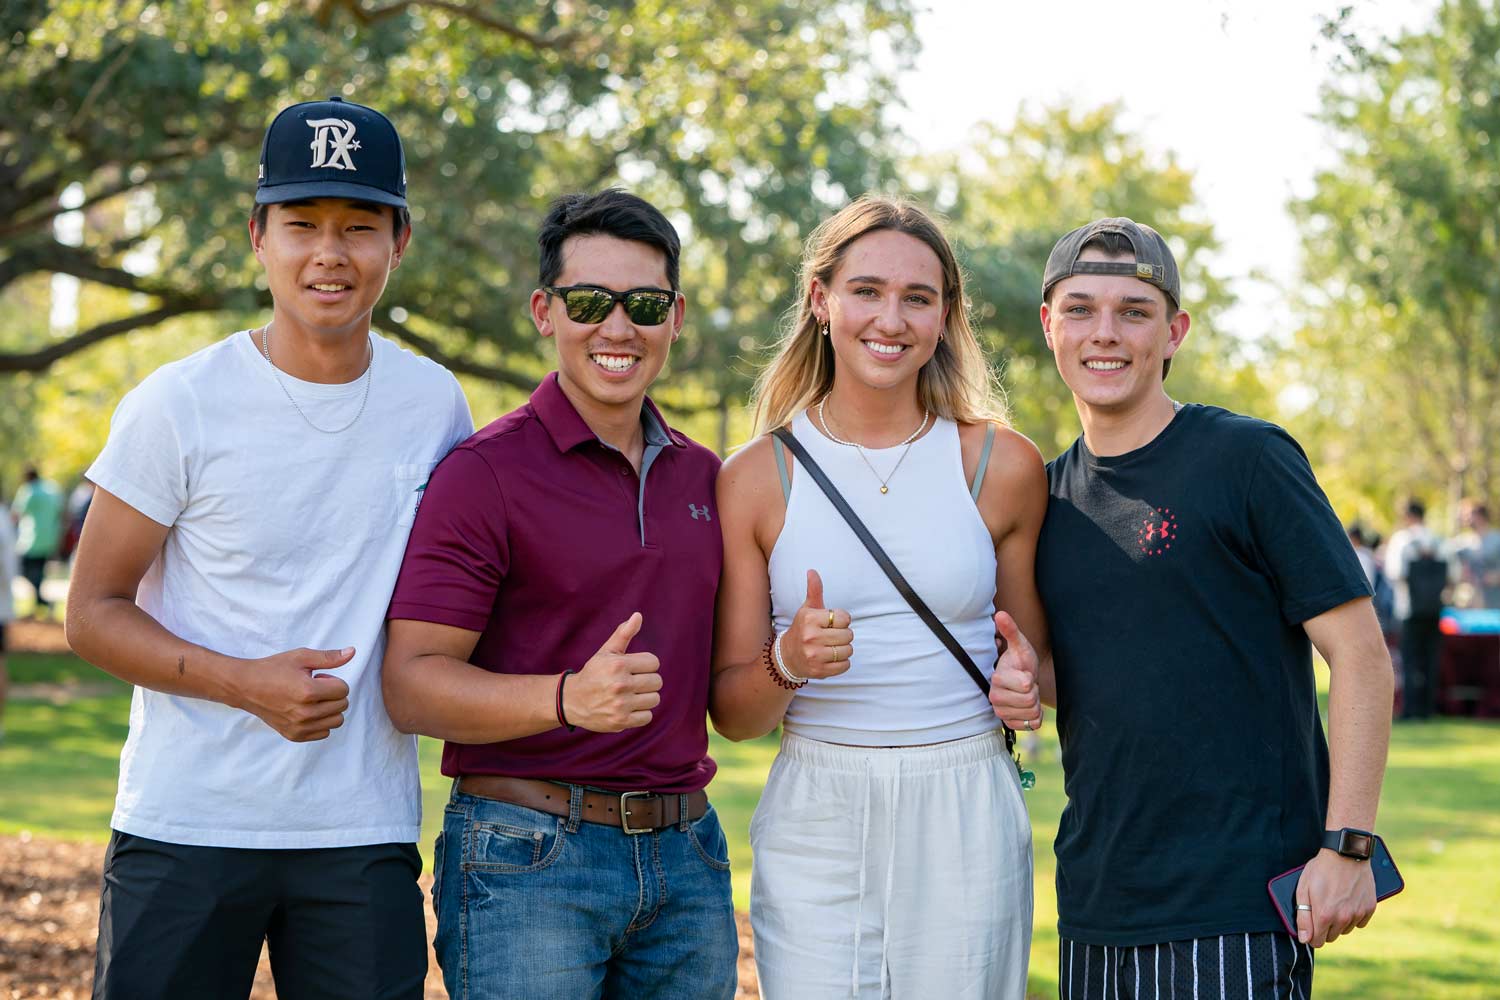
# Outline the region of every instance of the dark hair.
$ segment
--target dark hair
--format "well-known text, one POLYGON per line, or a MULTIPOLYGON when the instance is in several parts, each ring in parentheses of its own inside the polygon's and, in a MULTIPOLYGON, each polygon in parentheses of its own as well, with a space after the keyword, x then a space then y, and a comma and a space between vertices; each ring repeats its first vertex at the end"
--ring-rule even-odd
MULTIPOLYGON (((1115 232, 1101 232, 1094 235, 1079 248, 1079 255, 1092 247, 1111 257, 1126 257, 1135 258, 1135 251, 1129 240, 1124 234, 1115 232)), ((1179 304, 1164 290, 1154 285, 1161 292, 1168 307, 1169 319, 1180 310, 1179 304)), ((1168 357, 1163 360, 1163 379, 1165 379, 1170 369, 1172 358, 1168 357)), ((1051 307, 1052 296, 1058 284, 1054 284, 1046 296, 1046 304, 1051 307)))
POLYGON ((24 480, 27 482, 35 481, 40 478, 40 474, 36 466, 30 465, 24 469, 24 480))
POLYGON ((1413 498, 1406 501, 1404 510, 1407 516, 1414 517, 1420 520, 1425 519, 1426 509, 1425 504, 1419 499, 1413 498))
MULTIPOLYGON (((400 239, 402 234, 411 227, 411 216, 408 208, 396 206, 381 206, 391 208, 393 215, 393 235, 396 240, 400 239)), ((252 218, 257 232, 263 233, 266 228, 270 204, 256 204, 252 213, 252 218)))
POLYGON ((665 259, 667 280, 672 291, 679 290, 680 237, 661 211, 641 198, 617 188, 609 188, 594 194, 577 193, 563 196, 553 202, 538 231, 539 261, 539 284, 544 287, 553 285, 562 271, 562 246, 572 236, 605 235, 646 244, 660 251, 665 259))
POLYGON ((1364 530, 1359 523, 1355 522, 1347 525, 1346 532, 1351 542, 1357 545, 1366 545, 1367 539, 1364 530))

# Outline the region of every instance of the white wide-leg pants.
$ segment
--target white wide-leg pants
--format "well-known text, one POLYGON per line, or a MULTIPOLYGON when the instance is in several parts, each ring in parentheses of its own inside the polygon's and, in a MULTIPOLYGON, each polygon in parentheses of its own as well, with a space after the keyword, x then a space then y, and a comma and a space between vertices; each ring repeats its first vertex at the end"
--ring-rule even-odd
POLYGON ((867 1000, 1020 1000, 1024 999, 1032 928, 1033 879, 1030 825, 1016 771, 998 731, 951 742, 911 748, 855 748, 785 734, 749 830, 753 854, 751 914, 761 995, 768 1000, 818 1000, 847 997, 867 1000))

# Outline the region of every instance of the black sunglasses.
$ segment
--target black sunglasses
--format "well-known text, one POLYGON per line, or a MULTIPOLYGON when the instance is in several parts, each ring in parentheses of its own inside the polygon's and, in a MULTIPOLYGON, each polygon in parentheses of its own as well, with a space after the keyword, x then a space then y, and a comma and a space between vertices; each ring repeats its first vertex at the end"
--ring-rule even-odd
POLYGON ((666 322, 679 293, 671 290, 649 287, 634 288, 621 292, 593 285, 575 285, 571 286, 544 286, 543 291, 562 298, 567 316, 574 322, 586 324, 598 324, 606 319, 617 303, 622 303, 631 322, 645 326, 654 326, 666 322))

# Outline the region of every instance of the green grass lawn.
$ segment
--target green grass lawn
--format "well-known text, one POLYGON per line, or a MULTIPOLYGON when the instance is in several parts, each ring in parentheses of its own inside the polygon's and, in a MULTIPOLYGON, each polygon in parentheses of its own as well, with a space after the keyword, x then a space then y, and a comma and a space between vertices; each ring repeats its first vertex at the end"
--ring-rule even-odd
MULTIPOLYGON (((1447 720, 1396 727, 1378 826, 1408 881, 1406 892, 1382 904, 1371 926, 1319 953, 1318 998, 1480 1000, 1500 994, 1500 724, 1447 720)), ((14 683, 110 683, 117 693, 79 698, 60 704, 31 700, 12 703, 6 715, 6 739, 0 743, 0 832, 30 831, 39 836, 101 841, 107 838, 119 748, 126 733, 129 691, 71 657, 13 654, 10 667, 14 683)), ((1039 786, 1028 795, 1036 846, 1036 924, 1030 988, 1034 996, 1055 997, 1057 948, 1051 843, 1063 801, 1056 745, 1049 728, 1034 763, 1039 786)), ((746 830, 776 746, 774 738, 733 745, 716 738, 711 749, 721 768, 710 791, 729 834, 738 906, 748 903, 750 857, 746 830)), ((438 772, 438 743, 422 741, 425 811, 423 850, 429 851, 448 789, 438 772)))

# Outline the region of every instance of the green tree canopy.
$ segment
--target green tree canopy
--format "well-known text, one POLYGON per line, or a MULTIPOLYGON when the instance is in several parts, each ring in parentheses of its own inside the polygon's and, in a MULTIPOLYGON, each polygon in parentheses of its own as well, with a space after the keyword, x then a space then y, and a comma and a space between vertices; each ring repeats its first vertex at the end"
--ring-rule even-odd
POLYGON ((1296 206, 1303 234, 1308 322, 1298 339, 1316 401, 1312 415, 1328 445, 1357 467, 1347 470, 1363 493, 1391 511, 1397 497, 1409 492, 1453 499, 1465 492, 1500 500, 1500 223, 1500 60, 1500 12, 1492 1, 1444 0, 1430 25, 1389 40, 1361 40, 1338 18, 1325 26, 1339 53, 1333 79, 1324 91, 1322 116, 1335 141, 1335 163, 1317 176, 1314 194, 1296 206))
POLYGON ((1170 242, 1184 279, 1184 307, 1195 317, 1189 341, 1173 366, 1167 389, 1179 398, 1259 410, 1265 398, 1252 370, 1238 362, 1236 342, 1218 332, 1215 321, 1231 300, 1225 284, 1212 270, 1217 238, 1196 204, 1191 174, 1170 154, 1155 154, 1121 124, 1118 104, 1083 111, 1062 107, 1023 111, 1010 129, 985 126, 968 149, 924 162, 915 175, 930 199, 947 213, 969 274, 978 323, 992 357, 1004 366, 1015 422, 1050 458, 1079 434, 1073 406, 1045 345, 1038 316, 1041 278, 1051 246, 1065 233, 1096 218, 1124 215, 1157 228, 1170 242))
POLYGON ((43 301, 55 274, 81 281, 79 330, 55 332, 35 305, 14 309, 0 329, 0 374, 7 396, 46 409, 46 438, 74 472, 103 439, 103 414, 146 369, 255 317, 270 303, 245 234, 261 134, 277 107, 337 93, 387 111, 407 143, 416 242, 377 310, 376 325, 475 382, 527 391, 549 366, 524 308, 535 279, 535 226, 553 196, 619 182, 662 206, 683 231, 689 325, 658 398, 721 450, 747 428, 738 413, 759 355, 792 298, 801 241, 816 223, 863 190, 911 194, 949 214, 986 344, 1010 383, 1017 424, 1051 455, 1077 432, 1070 400, 1042 345, 1036 313, 1040 275, 1050 245, 1063 231, 1102 214, 1126 214, 1159 227, 1172 240, 1185 276, 1195 332, 1169 383, 1183 397, 1236 404, 1259 390, 1214 324, 1229 296, 1211 268, 1215 235, 1194 204, 1191 176, 1169 155, 1155 155, 1120 123, 1118 107, 1024 113, 1011 129, 990 128, 964 153, 913 160, 886 122, 897 72, 915 50, 908 0, 799 4, 777 2, 481 5, 439 0, 309 0, 255 4, 58 0, 7 5, 0 50, 0 291, 10 305, 43 301))
POLYGON ((678 371, 697 371, 713 397, 745 385, 732 357, 751 338, 766 335, 785 301, 800 235, 831 206, 890 177, 883 109, 894 99, 892 77, 914 46, 906 0, 807 3, 743 0, 733 3, 524 3, 503 5, 425 0, 317 0, 259 3, 58 0, 6 4, 0 65, 0 292, 34 275, 64 274, 126 292, 111 315, 89 315, 76 333, 0 342, 0 371, 41 371, 74 351, 175 316, 228 310, 238 320, 269 302, 244 237, 261 134, 278 106, 338 94, 377 107, 393 118, 407 146, 416 243, 377 312, 377 325, 458 371, 525 388, 545 369, 523 303, 535 280, 535 229, 548 201, 562 193, 622 182, 656 202, 686 231, 692 327, 674 361, 678 371), (88 221, 78 245, 60 239, 53 223, 66 207, 82 208, 88 221))

